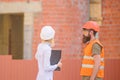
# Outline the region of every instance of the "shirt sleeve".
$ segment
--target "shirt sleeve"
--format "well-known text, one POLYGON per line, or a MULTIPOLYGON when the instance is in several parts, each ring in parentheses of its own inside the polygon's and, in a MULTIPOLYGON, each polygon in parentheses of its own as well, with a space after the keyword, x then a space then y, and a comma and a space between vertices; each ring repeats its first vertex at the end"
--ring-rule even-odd
POLYGON ((102 47, 97 43, 95 43, 94 45, 93 43, 92 50, 92 56, 96 55, 100 55, 102 47))
POLYGON ((51 50, 45 50, 44 55, 44 67, 45 71, 49 71, 47 72, 53 71, 57 68, 57 64, 55 65, 50 65, 50 62, 51 50))

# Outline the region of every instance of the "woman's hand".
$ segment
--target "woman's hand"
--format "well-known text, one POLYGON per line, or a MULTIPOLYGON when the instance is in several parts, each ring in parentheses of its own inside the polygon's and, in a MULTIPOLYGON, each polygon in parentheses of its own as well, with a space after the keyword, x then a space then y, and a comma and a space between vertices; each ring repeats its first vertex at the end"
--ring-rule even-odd
POLYGON ((57 65, 58 67, 62 68, 62 61, 60 60, 57 65))

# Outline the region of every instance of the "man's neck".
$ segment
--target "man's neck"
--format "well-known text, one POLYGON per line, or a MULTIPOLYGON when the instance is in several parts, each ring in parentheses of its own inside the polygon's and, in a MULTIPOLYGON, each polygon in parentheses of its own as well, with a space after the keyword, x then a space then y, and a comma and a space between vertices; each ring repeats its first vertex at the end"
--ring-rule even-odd
POLYGON ((90 42, 96 39, 94 36, 91 36, 90 42))

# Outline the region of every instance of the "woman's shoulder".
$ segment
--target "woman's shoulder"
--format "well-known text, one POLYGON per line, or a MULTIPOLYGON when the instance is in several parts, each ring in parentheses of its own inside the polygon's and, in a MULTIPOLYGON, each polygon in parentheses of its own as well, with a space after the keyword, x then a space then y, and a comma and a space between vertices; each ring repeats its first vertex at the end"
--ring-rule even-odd
POLYGON ((50 50, 51 50, 51 48, 48 44, 40 43, 38 46, 39 49, 50 50))

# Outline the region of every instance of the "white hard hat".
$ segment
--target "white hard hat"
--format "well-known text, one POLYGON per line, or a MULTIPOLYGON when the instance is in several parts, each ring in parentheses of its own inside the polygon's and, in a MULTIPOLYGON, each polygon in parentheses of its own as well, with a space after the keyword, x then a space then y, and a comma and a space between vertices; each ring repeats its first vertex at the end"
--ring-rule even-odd
POLYGON ((45 26, 41 29, 40 38, 44 40, 48 40, 54 38, 55 33, 54 29, 50 26, 45 26))

